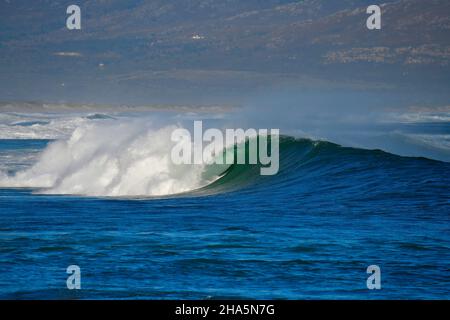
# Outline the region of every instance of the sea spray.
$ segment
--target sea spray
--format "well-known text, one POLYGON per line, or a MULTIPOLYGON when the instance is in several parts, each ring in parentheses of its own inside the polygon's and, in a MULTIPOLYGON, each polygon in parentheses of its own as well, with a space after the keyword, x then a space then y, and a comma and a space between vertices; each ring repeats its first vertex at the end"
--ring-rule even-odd
POLYGON ((170 126, 155 130, 141 123, 134 121, 117 124, 97 124, 83 125, 77 128, 67 140, 61 140, 50 143, 41 155, 37 163, 27 170, 21 171, 12 176, 0 176, 0 187, 20 187, 41 188, 40 192, 52 194, 72 194, 96 196, 160 196, 180 193, 202 187, 210 182, 201 175, 205 166, 175 166, 170 159, 170 151, 173 144, 170 140, 170 133, 178 127, 170 126))

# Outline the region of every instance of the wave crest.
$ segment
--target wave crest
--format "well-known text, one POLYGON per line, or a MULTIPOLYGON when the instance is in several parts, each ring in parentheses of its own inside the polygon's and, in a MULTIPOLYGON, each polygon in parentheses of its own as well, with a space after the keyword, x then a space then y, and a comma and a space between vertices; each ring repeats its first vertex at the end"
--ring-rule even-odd
POLYGON ((172 131, 178 127, 169 126, 157 130, 153 130, 138 122, 116 124, 96 125, 84 125, 77 128, 72 134, 68 140, 61 140, 50 143, 43 152, 38 162, 29 169, 19 172, 12 176, 0 175, 0 187, 17 187, 42 188, 41 193, 52 194, 68 194, 98 196, 162 196, 181 193, 194 190, 210 183, 217 177, 204 175, 204 166, 200 165, 192 166, 178 166, 173 164, 170 158, 170 153, 173 143, 170 139, 172 131))

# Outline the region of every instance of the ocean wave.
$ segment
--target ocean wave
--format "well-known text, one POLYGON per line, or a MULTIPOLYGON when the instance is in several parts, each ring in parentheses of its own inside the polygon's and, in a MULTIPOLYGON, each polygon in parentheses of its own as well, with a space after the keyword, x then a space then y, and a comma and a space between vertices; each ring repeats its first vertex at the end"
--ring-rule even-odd
MULTIPOLYGON (((250 185, 254 193, 259 187, 282 185, 275 190, 282 192, 284 186, 302 183, 303 177, 316 174, 318 179, 327 179, 332 174, 341 174, 340 169, 350 167, 354 164, 371 157, 377 162, 381 160, 389 164, 393 156, 376 149, 381 149, 402 156, 427 157, 448 162, 450 158, 449 134, 388 133, 366 137, 362 134, 352 134, 346 145, 354 148, 345 148, 345 142, 339 141, 340 145, 325 141, 317 141, 307 138, 283 136, 280 141, 280 172, 274 177, 261 177, 259 165, 176 165, 171 162, 170 154, 174 144, 170 138, 173 130, 180 127, 177 119, 163 120, 147 115, 97 113, 79 114, 55 113, 32 114, 10 113, 0 114, 0 139, 43 139, 51 140, 40 154, 33 150, 6 151, 0 154, 0 188, 33 188, 38 193, 117 197, 154 197, 178 195, 206 195, 246 189, 250 185), (304 171, 308 166, 311 171, 304 171), (356 156, 349 160, 350 155, 356 156)), ((369 174, 372 169, 369 162, 366 169, 369 174)))
POLYGON ((0 187, 39 188, 41 193, 54 194, 71 194, 95 196, 156 196, 176 194, 194 190, 208 184, 218 176, 204 176, 204 166, 200 165, 192 166, 177 166, 172 163, 170 156, 173 143, 170 139, 171 133, 176 127, 171 126, 153 130, 138 122, 122 122, 124 123, 99 125, 87 124, 79 126, 72 134, 69 139, 52 142, 47 146, 40 156, 38 161, 31 168, 17 172, 14 176, 9 176, 4 173, 0 177, 0 187))
MULTIPOLYGON (((365 170, 368 178, 372 174, 375 166, 398 161, 399 157, 381 151, 346 148, 329 142, 301 139, 285 136, 280 137, 280 172, 273 176, 260 176, 260 165, 242 164, 227 165, 215 164, 211 160, 202 165, 175 165, 171 159, 171 152, 174 144, 171 140, 171 134, 178 126, 168 126, 153 130, 151 125, 138 120, 125 122, 83 125, 77 128, 68 139, 50 142, 40 155, 36 163, 30 167, 12 174, 0 173, 0 188, 33 188, 36 192, 46 194, 64 194, 105 197, 132 197, 203 196, 238 191, 256 193, 262 189, 270 188, 275 192, 282 192, 294 185, 300 186, 307 179, 327 180, 330 176, 353 175, 352 169, 364 162, 364 167, 359 167, 358 177, 365 170)), ((236 148, 245 147, 248 159, 248 141, 239 143, 236 148)), ((193 148, 192 142, 186 142, 188 148, 193 148)), ((230 146, 224 146, 223 151, 229 150, 230 146)), ((211 153, 210 160, 218 155, 211 153)))

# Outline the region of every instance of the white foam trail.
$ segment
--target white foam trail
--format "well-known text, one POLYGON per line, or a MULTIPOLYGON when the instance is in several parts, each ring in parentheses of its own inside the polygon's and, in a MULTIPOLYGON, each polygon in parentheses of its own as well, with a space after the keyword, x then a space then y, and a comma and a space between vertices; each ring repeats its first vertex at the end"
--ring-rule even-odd
POLYGON ((0 117, 0 139, 58 139, 67 138, 76 128, 84 123, 88 123, 90 120, 78 115, 57 115, 53 114, 49 115, 37 114, 30 115, 16 114, 5 114, 0 117))
POLYGON ((84 124, 78 127, 67 140, 62 140, 51 143, 43 152, 38 162, 30 168, 11 176, 0 173, 0 187, 19 187, 44 188, 41 192, 51 194, 70 194, 96 196, 159 196, 175 194, 193 190, 213 182, 202 177, 204 166, 177 166, 172 163, 170 156, 173 143, 170 139, 171 133, 177 126, 171 126, 156 130, 150 129, 148 125, 137 121, 101 124, 84 124))

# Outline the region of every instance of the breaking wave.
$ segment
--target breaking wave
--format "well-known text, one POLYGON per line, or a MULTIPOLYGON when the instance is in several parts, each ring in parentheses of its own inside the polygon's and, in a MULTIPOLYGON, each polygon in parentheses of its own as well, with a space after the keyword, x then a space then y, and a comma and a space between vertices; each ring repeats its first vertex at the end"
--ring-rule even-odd
MULTIPOLYGON (((360 148, 347 148, 329 142, 283 136, 280 140, 280 172, 275 176, 261 177, 259 165, 175 165, 170 158, 174 144, 171 140, 171 132, 182 125, 164 125, 157 121, 153 124, 151 119, 126 119, 97 113, 78 115, 56 115, 48 114, 27 116, 13 113, 0 115, 1 139, 27 139, 14 143, 14 150, 0 150, 0 188, 32 188, 35 192, 47 194, 64 194, 109 197, 156 197, 176 195, 212 195, 237 190, 258 192, 259 188, 273 187, 274 192, 285 192, 292 185, 308 187, 305 179, 312 176, 314 181, 326 181, 332 177, 346 176, 346 181, 362 178, 364 184, 393 165, 398 173, 403 169, 397 166, 404 158, 377 150, 367 150, 362 148, 378 149, 379 144, 376 140, 371 146, 366 140, 360 148), (47 139, 34 142, 40 146, 31 150, 20 148, 29 139, 47 139)), ((407 135, 408 140, 401 134, 383 136, 385 150, 404 155, 421 156, 428 155, 432 158, 447 161, 450 156, 447 135, 442 136, 432 135, 407 135)), ((427 161, 426 168, 433 166, 427 161)), ((407 160, 408 166, 415 162, 407 160)))
POLYGON ((170 139, 172 131, 178 127, 170 126, 155 130, 142 128, 142 124, 132 122, 128 123, 101 125, 87 125, 78 127, 67 140, 60 140, 50 143, 41 154, 37 163, 27 169, 8 176, 4 172, 0 178, 0 187, 40 188, 40 193, 57 194, 69 194, 99 196, 158 196, 182 193, 200 188, 210 183, 218 177, 215 172, 205 176, 204 165, 186 166, 178 166, 173 164, 170 157, 173 143, 170 139))

